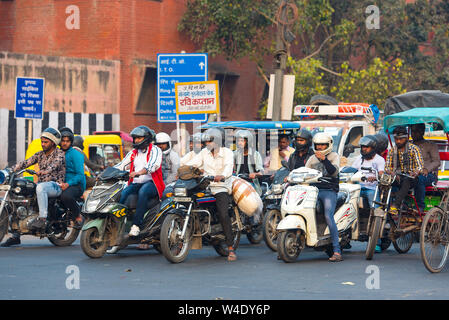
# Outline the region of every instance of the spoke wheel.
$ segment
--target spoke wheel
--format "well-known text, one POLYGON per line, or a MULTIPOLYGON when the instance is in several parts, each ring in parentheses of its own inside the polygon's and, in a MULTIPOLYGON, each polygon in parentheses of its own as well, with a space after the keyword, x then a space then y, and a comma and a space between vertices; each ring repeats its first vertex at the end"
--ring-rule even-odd
POLYGON ((161 230, 160 241, 161 250, 166 259, 173 263, 178 263, 183 262, 186 258, 190 250, 192 242, 191 241, 191 236, 192 232, 190 223, 188 224, 184 240, 181 237, 185 219, 177 214, 169 214, 165 219, 162 226, 161 230))

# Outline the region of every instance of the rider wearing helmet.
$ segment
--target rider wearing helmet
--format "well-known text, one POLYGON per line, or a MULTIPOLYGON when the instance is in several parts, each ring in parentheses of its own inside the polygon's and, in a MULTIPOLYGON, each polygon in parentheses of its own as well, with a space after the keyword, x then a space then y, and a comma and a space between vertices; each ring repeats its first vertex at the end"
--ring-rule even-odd
MULTIPOLYGON (((41 132, 41 145, 43 150, 36 153, 24 161, 17 164, 13 167, 13 171, 19 171, 29 167, 37 163, 39 168, 36 172, 38 178, 38 182, 36 188, 36 195, 39 208, 39 215, 33 219, 28 223, 28 228, 35 228, 40 229, 45 228, 46 222, 46 218, 48 214, 48 197, 58 197, 62 191, 60 184, 64 183, 65 173, 65 155, 63 151, 57 147, 61 139, 61 133, 56 129, 50 127, 41 132)), ((20 244, 20 237, 17 233, 13 233, 12 237, 7 240, 2 246, 8 246, 20 244)))
POLYGON ((167 185, 175 181, 176 179, 177 171, 180 165, 180 159, 178 153, 172 149, 172 143, 169 135, 165 132, 161 132, 156 135, 156 140, 155 144, 161 149, 163 153, 162 158, 162 170, 164 182, 167 185))
POLYGON ((122 192, 120 199, 121 204, 125 203, 129 195, 134 194, 138 194, 137 207, 133 219, 133 224, 129 233, 130 236, 138 236, 140 233, 140 228, 143 222, 144 215, 148 209, 148 199, 157 197, 161 198, 165 187, 163 179, 161 166, 162 162, 162 152, 160 148, 152 144, 155 138, 154 131, 143 125, 133 129, 130 134, 133 139, 133 148, 118 165, 114 166, 121 170, 129 169, 130 174, 129 177, 128 185, 122 192))
MULTIPOLYGON (((361 155, 354 160, 352 167, 360 171, 362 167, 374 169, 378 172, 379 176, 382 175, 385 169, 385 159, 378 154, 379 148, 378 144, 378 140, 375 136, 371 135, 363 136, 359 141, 361 155)), ((367 177, 367 181, 360 183, 361 187, 360 196, 368 201, 369 207, 372 207, 374 199, 375 191, 377 185, 376 176, 368 171, 362 170, 367 177)), ((381 252, 381 240, 380 238, 376 247, 375 252, 381 252)))
POLYGON ((181 158, 180 163, 181 166, 185 165, 185 163, 189 161, 196 155, 201 151, 204 146, 202 140, 202 133, 198 132, 194 134, 193 134, 190 141, 190 152, 185 155, 181 158))
POLYGON ((234 152, 235 172, 237 174, 248 174, 250 179, 252 179, 255 188, 260 196, 262 192, 259 182, 257 178, 263 175, 263 171, 264 171, 262 158, 259 152, 255 150, 255 140, 253 135, 250 131, 246 130, 238 130, 235 134, 237 144, 237 148, 234 152))
POLYGON ((318 199, 322 201, 326 222, 329 228, 332 240, 334 254, 328 261, 335 262, 342 261, 341 252, 339 241, 338 230, 334 219, 334 215, 336 207, 337 195, 339 188, 339 165, 340 159, 337 153, 333 152, 333 138, 325 132, 318 132, 313 138, 313 149, 315 154, 310 157, 305 166, 305 167, 315 169, 321 172, 324 178, 329 178, 329 182, 321 182, 314 184, 319 190, 318 195, 318 199))
POLYGON ((65 127, 60 129, 61 137, 60 147, 65 153, 66 167, 65 182, 60 185, 62 190, 61 201, 64 205, 67 208, 71 211, 73 219, 76 219, 76 227, 80 227, 82 220, 80 213, 80 209, 76 201, 78 199, 82 196, 86 187, 86 181, 84 173, 84 157, 72 147, 74 136, 73 131, 69 128, 65 127))
POLYGON ((214 176, 214 181, 210 183, 210 188, 216 200, 217 212, 219 220, 223 228, 227 245, 229 251, 228 260, 233 261, 237 259, 233 246, 232 228, 231 221, 228 211, 229 204, 231 200, 230 195, 232 192, 232 184, 231 177, 233 172, 234 162, 233 152, 228 148, 224 147, 225 135, 225 131, 221 128, 209 128, 204 135, 204 139, 206 142, 206 148, 202 149, 200 153, 188 162, 186 164, 203 170, 206 176, 214 176))
POLYGON ((294 144, 295 150, 293 154, 291 154, 288 160, 288 169, 291 171, 298 168, 304 167, 308 159, 313 155, 313 151, 310 147, 312 146, 312 135, 309 130, 305 129, 300 129, 295 135, 295 140, 294 144))

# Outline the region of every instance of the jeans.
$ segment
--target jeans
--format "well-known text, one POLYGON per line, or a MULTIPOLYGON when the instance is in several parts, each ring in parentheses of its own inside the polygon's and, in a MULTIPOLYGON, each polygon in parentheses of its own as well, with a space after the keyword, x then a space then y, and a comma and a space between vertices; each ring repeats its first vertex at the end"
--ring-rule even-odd
POLYGON ((37 200, 39 208, 39 218, 46 218, 48 214, 48 197, 56 197, 61 196, 62 190, 58 184, 53 181, 48 182, 42 182, 37 184, 36 188, 36 192, 37 200))
POLYGON ((417 184, 414 189, 416 201, 420 210, 423 211, 425 207, 425 190, 426 186, 431 186, 433 182, 437 182, 437 176, 431 173, 430 172, 427 176, 421 175, 418 176, 418 180, 417 184))
POLYGON ((318 194, 318 198, 322 201, 325 217, 326 223, 329 228, 334 252, 341 253, 341 249, 339 243, 339 239, 338 230, 334 219, 334 215, 336 207, 337 197, 337 192, 327 189, 320 189, 318 194))
POLYGON ((119 203, 124 204, 130 194, 137 194, 138 196, 136 211, 133 218, 133 224, 140 227, 142 225, 144 216, 148 209, 148 203, 151 198, 159 197, 157 189, 153 181, 149 181, 143 184, 139 183, 133 183, 126 187, 122 192, 119 203))
MULTIPOLYGON (((372 207, 374 199, 375 192, 376 190, 363 187, 361 189, 360 195, 362 198, 366 198, 368 201, 369 207, 372 207)), ((379 205, 375 204, 374 206, 375 208, 379 207, 379 205)), ((379 193, 376 200, 378 201, 379 199, 379 193)))

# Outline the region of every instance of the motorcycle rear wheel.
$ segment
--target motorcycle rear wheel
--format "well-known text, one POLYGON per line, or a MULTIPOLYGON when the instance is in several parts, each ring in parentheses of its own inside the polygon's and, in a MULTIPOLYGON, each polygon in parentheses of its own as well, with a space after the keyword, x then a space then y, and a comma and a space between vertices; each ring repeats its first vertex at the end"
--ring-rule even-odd
POLYGON ((58 246, 64 247, 65 246, 70 246, 77 238, 81 230, 72 228, 67 228, 69 229, 65 232, 59 235, 54 235, 48 236, 48 239, 53 245, 58 246))
POLYGON ((278 234, 277 243, 277 249, 279 256, 283 261, 287 263, 291 263, 296 261, 301 251, 301 237, 298 235, 297 230, 286 230, 288 231, 283 231, 278 234))
POLYGON ((80 243, 82 249, 85 254, 91 258, 101 258, 106 252, 108 245, 108 241, 102 240, 99 239, 99 232, 97 228, 90 228, 81 232, 80 243))
POLYGON ((8 220, 10 213, 11 213, 9 208, 8 205, 5 205, 5 206, 0 214, 0 241, 1 243, 3 239, 6 234, 7 234, 8 230, 9 221, 8 220))
POLYGON ((253 244, 258 244, 262 241, 263 237, 263 228, 261 223, 260 225, 254 226, 252 227, 250 232, 247 233, 247 237, 250 243, 253 244))
POLYGON ((160 237, 160 244, 161 250, 166 259, 172 263, 178 263, 182 262, 186 259, 189 252, 192 244, 191 237, 192 233, 191 224, 189 223, 187 227, 185 237, 183 241, 180 237, 184 224, 185 218, 184 218, 177 214, 170 214, 166 216, 162 225, 160 237))

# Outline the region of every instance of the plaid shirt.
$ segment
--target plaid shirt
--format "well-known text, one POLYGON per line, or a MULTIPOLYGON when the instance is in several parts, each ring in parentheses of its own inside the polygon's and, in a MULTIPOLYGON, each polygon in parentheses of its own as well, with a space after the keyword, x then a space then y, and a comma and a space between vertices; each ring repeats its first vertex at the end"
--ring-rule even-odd
MULTIPOLYGON (((409 163, 408 167, 404 160, 404 152, 398 150, 398 162, 402 173, 407 173, 409 174, 413 172, 421 171, 424 167, 424 163, 421 151, 417 146, 411 143, 408 143, 408 155, 409 163)), ((394 158, 394 152, 395 148, 389 150, 387 157, 385 168, 386 170, 393 171, 395 170, 394 165, 393 156, 394 158)))
POLYGON ((14 171, 22 170, 31 166, 37 163, 39 167, 39 171, 49 172, 39 177, 39 182, 44 182, 53 181, 59 183, 64 183, 65 179, 65 153, 61 149, 57 148, 47 157, 44 151, 39 151, 29 158, 22 162, 17 164, 14 168, 14 171))

